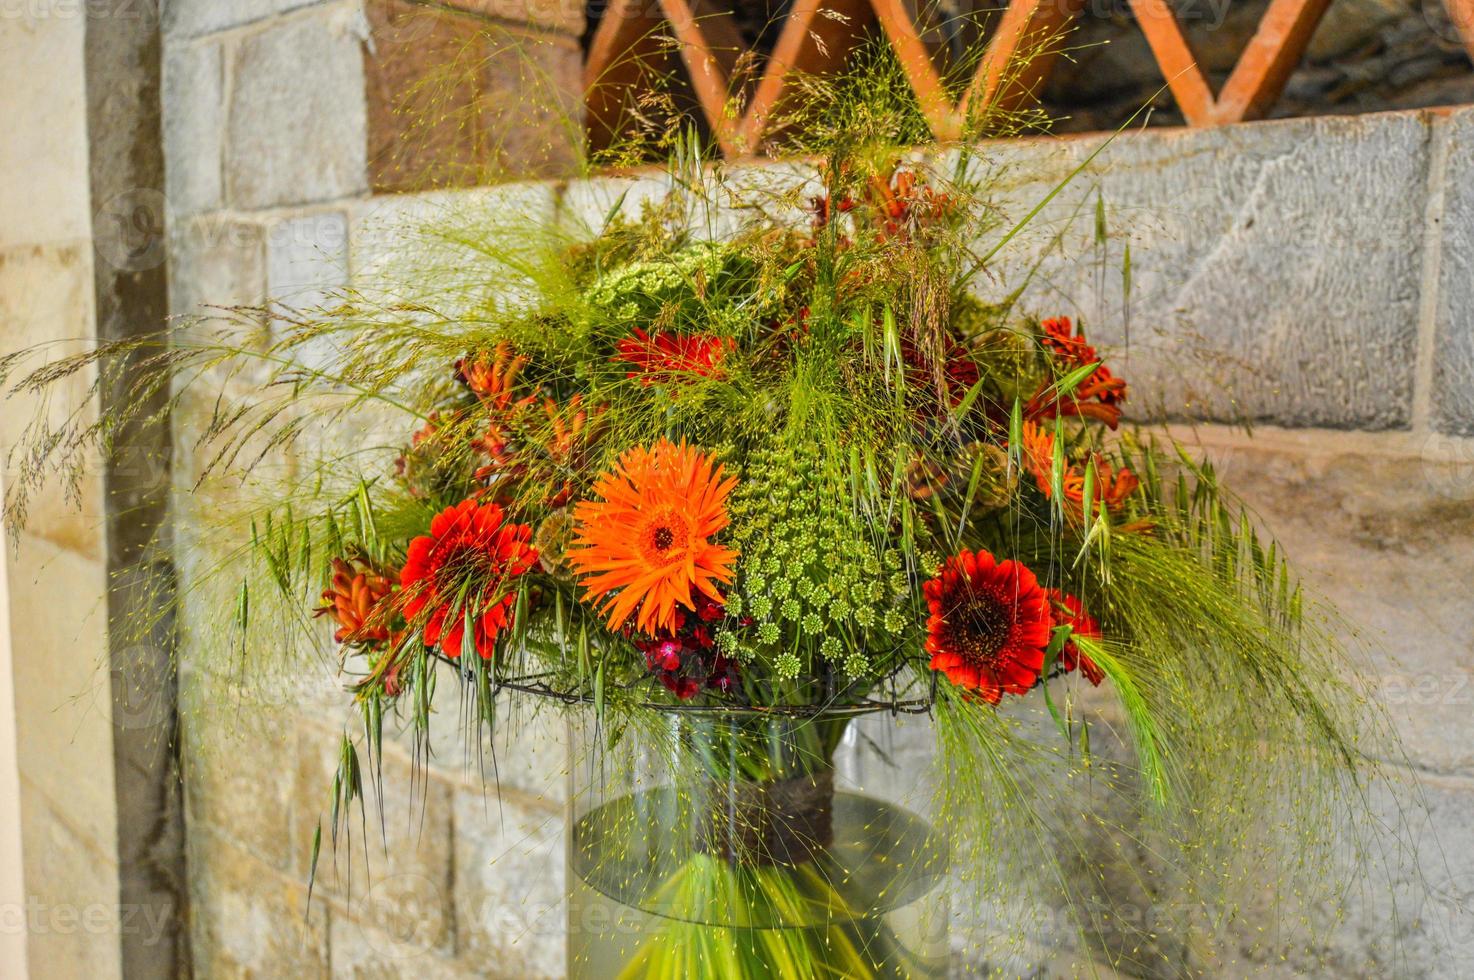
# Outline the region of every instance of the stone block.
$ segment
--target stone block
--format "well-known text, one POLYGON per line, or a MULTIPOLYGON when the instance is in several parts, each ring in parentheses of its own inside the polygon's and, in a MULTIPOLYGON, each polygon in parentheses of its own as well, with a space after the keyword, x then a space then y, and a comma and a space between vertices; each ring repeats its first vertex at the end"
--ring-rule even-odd
POLYGON ((366 8, 373 44, 365 62, 368 127, 368 158, 372 186, 379 191, 423 190, 435 187, 474 184, 482 163, 478 157, 477 73, 484 56, 484 22, 470 15, 406 0, 373 0, 366 8))
MULTIPOLYGON (((1038 315, 1074 315, 1107 350, 1112 368, 1132 381, 1136 415, 1273 422, 1294 426, 1378 429, 1406 427, 1410 422, 1421 274, 1429 144, 1427 120, 1408 114, 1301 120, 1120 136, 1062 190, 994 260, 979 288, 997 297, 1026 284, 1023 309, 1038 315), (1106 202, 1109 227, 1123 234, 1100 252, 1093 239, 1097 194, 1106 202), (1133 257, 1128 344, 1121 267, 1127 241, 1133 257), (1337 188, 1355 187, 1356 206, 1332 204, 1337 188)), ((992 182, 1003 221, 980 246, 987 249, 1100 148, 1100 138, 987 144, 973 173, 992 182)))
POLYGON ((1432 425, 1437 432, 1474 437, 1474 392, 1469 384, 1474 375, 1474 110, 1463 109, 1434 124, 1444 128, 1448 155, 1448 166, 1443 188, 1444 202, 1439 231, 1441 239, 1437 313, 1437 332, 1431 355, 1434 359, 1433 372, 1432 425))
POLYGON ((1390 923, 1402 927, 1401 948, 1394 948, 1386 959, 1407 975, 1453 980, 1474 975, 1474 850, 1449 844, 1474 839, 1474 787, 1464 781, 1427 780, 1388 795, 1384 802, 1391 819, 1402 818, 1416 845, 1416 858, 1390 872, 1393 895, 1409 894, 1405 904, 1394 910, 1387 894, 1367 890, 1365 903, 1351 919, 1344 942, 1358 952, 1367 934, 1382 935, 1390 923))
POLYGON ((227 204, 239 210, 317 202, 355 195, 367 189, 362 39, 357 13, 352 7, 336 6, 317 13, 287 19, 241 39, 232 59, 224 173, 227 204))
POLYGON ((295 870, 298 864, 292 833, 294 811, 312 806, 312 798, 295 799, 295 745, 290 708, 271 704, 204 671, 192 671, 181 678, 180 702, 184 723, 186 802, 190 827, 207 828, 252 855, 259 862, 278 871, 295 870), (218 707, 222 704, 232 704, 228 713, 218 707))
POLYGON ((272 224, 266 230, 266 289, 272 303, 294 310, 310 313, 335 304, 335 298, 348 283, 348 229, 346 212, 326 211, 291 217, 272 224))
POLYGON ((208 977, 288 977, 308 980, 329 977, 328 942, 329 908, 318 894, 308 903, 306 881, 280 875, 245 850, 205 828, 191 828, 187 858, 191 888, 192 953, 197 974, 208 977))
POLYGON ((381 770, 373 765, 361 745, 359 757, 366 785, 362 813, 357 802, 347 816, 348 837, 340 836, 336 854, 330 841, 331 786, 338 759, 339 737, 306 724, 298 730, 299 755, 294 794, 299 806, 292 840, 300 875, 309 871, 313 833, 321 825, 323 838, 317 873, 318 893, 333 900, 339 915, 365 927, 365 936, 376 934, 392 937, 400 956, 432 951, 452 953, 455 925, 452 898, 453 805, 449 788, 439 780, 426 779, 424 771, 414 772, 408 760, 386 754, 381 770))
MULTIPOLYGON (((276 341, 283 340, 298 318, 313 319, 342 300, 342 290, 349 284, 347 215, 339 210, 296 216, 273 224, 267 231, 267 289, 273 312, 271 327, 276 341)), ((315 337, 282 353, 311 369, 332 373, 339 358, 339 338, 328 335, 315 337)))
POLYGON ((90 815, 77 812, 82 800, 65 800, 55 807, 23 777, 21 787, 21 836, 24 846, 25 907, 5 906, 5 929, 13 929, 18 923, 25 928, 29 977, 81 977, 111 980, 122 976, 118 937, 120 929, 138 929, 146 936, 160 934, 165 926, 152 908, 127 912, 118 906, 118 872, 115 849, 101 848, 89 834, 78 833, 76 819, 88 820, 90 815))
POLYGON ((492 179, 511 179, 565 177, 577 173, 581 158, 583 83, 582 52, 574 38, 509 31, 488 34, 488 50, 481 74, 480 122, 492 179))
POLYGON ((487 964, 462 964, 414 944, 412 934, 394 934, 336 915, 332 920, 330 933, 331 973, 334 980, 463 980, 486 975, 487 964))
POLYGON ((673 186, 673 179, 667 174, 655 172, 591 178, 570 183, 561 195, 559 221, 573 235, 581 239, 594 238, 602 229, 606 221, 615 216, 637 221, 647 206, 656 206, 666 199, 673 186))
POLYGON ((266 247, 265 229, 257 223, 220 216, 184 218, 172 229, 170 289, 170 309, 176 315, 201 315, 212 317, 223 315, 204 307, 262 307, 267 300, 266 247))
POLYGON ((0 112, 0 173, 25 177, 0 181, 0 214, 7 216, 0 228, 0 247, 72 241, 89 236, 93 208, 90 196, 83 49, 86 20, 80 16, 56 16, 35 3, 9 9, 0 20, 0 90, 7 94, 0 112))
POLYGON ((581 141, 581 55, 575 41, 567 35, 514 29, 474 15, 402 0, 374 0, 367 8, 371 41, 365 61, 369 159, 372 186, 379 191, 404 191, 484 184, 503 180, 566 175, 576 169, 581 141))
MULTIPOLYGON (((1340 902, 1309 910, 1309 923, 1285 923, 1299 941, 1278 944, 1263 932, 1245 937, 1255 950, 1238 963, 1207 966, 1211 975, 1257 975, 1268 969, 1273 976, 1404 977, 1459 980, 1474 971, 1474 853, 1467 848, 1449 848, 1448 841, 1467 840, 1474 831, 1474 789, 1468 782, 1404 777, 1370 787, 1369 804, 1380 823, 1379 846, 1362 853, 1363 863, 1334 869, 1343 892, 1340 902)), ((1276 896, 1265 893, 1262 906, 1231 928, 1244 936, 1253 921, 1267 922, 1276 896)))
POLYGON ((559 977, 565 974, 564 824, 560 809, 528 804, 515 794, 496 795, 461 789, 455 796, 456 849, 455 905, 458 953, 476 962, 496 964, 500 972, 521 977, 559 977))
POLYGON ((216 0, 169 0, 164 4, 161 26, 167 36, 194 36, 216 32, 255 23, 285 12, 322 4, 325 0, 233 0, 229 3, 221 3, 216 0))
POLYGON ((106 854, 116 848, 116 805, 111 766, 113 723, 104 598, 108 578, 103 564, 27 534, 20 535, 15 553, 6 554, 12 660, 14 677, 17 757, 21 775, 49 800, 54 810, 67 814, 75 833, 106 854))
MULTIPOLYGON (((14 381, 21 373, 41 367, 45 362, 85 350, 85 338, 93 333, 92 263, 84 243, 64 245, 39 245, 0 250, 0 321, 3 325, 7 353, 32 349, 32 353, 12 367, 14 381)), ((24 528, 37 536, 90 559, 101 556, 102 487, 88 455, 89 471, 73 484, 68 473, 50 473, 42 484, 29 489, 24 528)), ((96 373, 86 368, 55 384, 45 405, 45 424, 54 427, 64 426, 73 410, 82 409, 74 422, 89 426, 95 418, 95 400, 89 393, 96 373)), ((0 414, 0 451, 8 452, 19 443, 43 404, 32 396, 9 398, 0 414)), ((43 463, 17 453, 6 476, 7 494, 15 495, 23 465, 43 463)), ((53 467, 64 462, 57 453, 44 462, 53 467)))
POLYGON ((778 162, 760 167, 741 168, 722 175, 722 181, 712 189, 710 205, 693 204, 692 207, 711 207, 711 213, 702 216, 696 235, 718 241, 736 235, 760 216, 795 227, 806 227, 811 220, 810 201, 823 194, 823 186, 816 167, 807 163, 778 162))
MULTIPOLYGON (((483 734, 479 741, 452 712, 443 712, 432 721, 431 751, 434 769, 462 786, 496 796, 503 788, 554 808, 567 800, 569 763, 567 722, 561 710, 553 705, 528 702, 533 699, 508 698, 499 705, 495 733, 483 734)), ((456 683, 448 668, 441 668, 441 691, 456 683)))
POLYGON ((399 306, 420 303, 435 311, 433 323, 481 308, 485 303, 516 304, 527 282, 514 266, 521 249, 536 249, 546 241, 526 232, 546 226, 556 207, 555 189, 547 183, 529 182, 473 190, 377 197, 363 202, 352 209, 350 259, 355 290, 363 290, 369 299, 399 306))
POLYGON ((474 13, 507 21, 524 21, 575 36, 581 35, 585 29, 585 6, 578 0, 448 0, 448 5, 474 13))
POLYGON ((165 193, 174 214, 191 214, 218 208, 223 201, 224 60, 220 43, 187 43, 166 44, 163 65, 163 136, 167 157, 165 193))

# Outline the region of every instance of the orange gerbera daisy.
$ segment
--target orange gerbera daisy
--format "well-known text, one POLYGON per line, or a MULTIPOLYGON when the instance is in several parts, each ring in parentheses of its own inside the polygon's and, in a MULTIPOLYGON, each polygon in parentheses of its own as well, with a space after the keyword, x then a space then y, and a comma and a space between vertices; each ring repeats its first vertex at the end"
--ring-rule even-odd
POLYGON ((1022 425, 1022 463, 1034 478, 1041 492, 1049 494, 1053 467, 1054 439, 1053 435, 1043 427, 1026 420, 1022 425))
POLYGON ((575 507, 576 537, 568 556, 586 588, 585 600, 600 600, 611 629, 620 629, 634 613, 637 629, 649 635, 675 628, 678 604, 694 610, 693 587, 719 604, 724 601, 716 583, 731 583, 737 552, 710 541, 730 523, 724 504, 737 479, 723 477, 722 467, 693 447, 662 440, 650 448, 635 447, 622 455, 613 472, 600 475, 592 489, 598 499, 581 502, 575 507))

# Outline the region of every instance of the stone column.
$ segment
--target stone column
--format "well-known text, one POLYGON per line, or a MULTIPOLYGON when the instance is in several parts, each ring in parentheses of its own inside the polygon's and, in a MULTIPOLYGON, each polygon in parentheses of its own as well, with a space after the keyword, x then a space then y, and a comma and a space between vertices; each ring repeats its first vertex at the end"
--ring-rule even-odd
MULTIPOLYGON (((170 622, 142 643, 128 621, 147 601, 167 610, 172 572, 156 545, 166 544, 167 430, 120 431, 112 459, 94 459, 77 482, 58 478, 32 495, 3 561, 0 702, 0 779, 0 796, 15 814, 0 816, 5 831, 19 830, 4 842, 4 943, 24 945, 21 953, 1 952, 0 973, 7 977, 188 976, 190 968, 183 923, 182 817, 174 752, 170 622)), ((7 352, 35 347, 30 366, 104 342, 160 330, 166 309, 158 17, 153 3, 56 3, 31 3, 0 15, 0 214, 0 345, 7 352)), ((132 397, 127 382, 96 389, 90 372, 61 384, 43 401, 11 398, 0 413, 0 448, 23 441, 39 407, 54 426, 76 408, 83 425, 132 397)), ((47 460, 12 458, 11 488, 18 474, 47 460)))
MULTIPOLYGON (((19 925, 25 901, 22 867, 23 853, 21 830, 20 790, 13 676, 6 563, 0 559, 0 961, 21 976, 26 975, 26 937, 19 925)), ((4 491, 3 473, 0 473, 0 498, 4 491)))
MULTIPOLYGON (((105 555, 100 482, 93 476, 76 488, 81 499, 68 501, 58 484, 33 499, 24 529, 4 550, 9 678, 14 697, 23 897, 19 909, 5 909, 7 932, 19 920, 31 977, 119 977, 121 970, 112 714, 106 660, 105 555)), ((0 19, 0 215, 0 344, 7 351, 44 343, 52 356, 77 349, 76 339, 95 336, 84 51, 86 25, 77 8, 57 3, 27 5, 25 16, 0 19)), ((36 404, 11 399, 0 412, 0 447, 15 445, 36 404)), ((87 412, 96 412, 83 380, 58 392, 57 402, 81 403, 87 412)), ((6 963, 0 973, 25 977, 6 963)), ((5 481, 14 488, 14 470, 5 481)))

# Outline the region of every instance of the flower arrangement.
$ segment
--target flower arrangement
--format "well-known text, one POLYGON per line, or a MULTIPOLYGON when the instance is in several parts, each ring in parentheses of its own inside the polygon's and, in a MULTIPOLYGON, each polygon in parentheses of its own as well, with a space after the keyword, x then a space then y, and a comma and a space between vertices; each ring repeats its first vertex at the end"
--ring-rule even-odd
MULTIPOLYGON (((454 363, 459 388, 437 405, 396 468, 401 499, 433 517, 408 540, 389 543, 390 562, 345 554, 318 611, 337 620, 344 653, 367 668, 360 698, 393 698, 383 680, 426 671, 435 657, 505 663, 512 647, 576 627, 604 650, 605 681, 631 691, 657 683, 675 700, 764 707, 856 702, 884 683, 935 687, 933 673, 963 702, 1026 696, 1046 679, 1081 668, 1093 685, 1123 669, 1078 595, 1046 586, 1000 526, 1027 514, 1038 527, 1085 533, 1089 552, 1124 534, 1159 541, 1155 496, 1144 491, 1122 450, 1104 437, 1119 426, 1127 389, 1069 319, 1011 318, 960 293, 940 245, 955 229, 961 208, 914 170, 891 166, 860 178, 835 176, 811 202, 807 230, 762 224, 723 243, 685 239, 650 220, 612 222, 601 237, 568 250, 580 309, 543 309, 454 363), (643 238, 655 258, 639 258, 625 243, 643 238)), ((577 693, 584 680, 569 668, 539 672, 553 689, 577 693)), ((1058 583, 1108 596, 1101 586, 1041 566, 1058 583)))
MULTIPOLYGON (((589 229, 515 218, 437 234, 457 248, 453 279, 426 277, 418 294, 348 292, 336 308, 297 315, 273 309, 273 333, 262 339, 259 314, 97 350, 27 376, 0 365, 10 382, 33 389, 88 367, 127 363, 137 386, 166 386, 183 373, 232 381, 242 363, 265 363, 267 374, 237 406, 217 407, 199 440, 210 459, 197 486, 248 473, 255 493, 220 525, 236 543, 201 579, 234 595, 232 655, 301 633, 304 610, 327 621, 358 719, 345 735, 329 820, 335 841, 391 718, 423 747, 448 675, 483 729, 512 698, 593 715, 604 738, 659 742, 692 778, 676 819, 693 846, 666 864, 652 889, 669 924, 624 954, 624 976, 927 976, 892 927, 821 853, 833 837, 833 759, 855 717, 874 711, 926 717, 943 778, 933 805, 956 863, 993 898, 1042 864, 1091 936, 1110 918, 1108 896, 1066 885, 1063 869, 1088 858, 1059 819, 1118 800, 1131 814, 1094 820, 1141 836, 1172 870, 1161 879, 1218 922, 1237 908, 1233 885, 1248 865, 1316 877, 1332 850, 1325 815, 1360 795, 1368 767, 1358 743, 1367 721, 1329 623, 1309 610, 1281 558, 1221 490, 1213 468, 1125 418, 1131 388, 1070 317, 1025 309, 1018 293, 993 297, 987 270, 1015 233, 1000 226, 974 155, 910 159, 874 133, 829 141, 816 167, 756 190, 698 162, 674 165, 668 193, 635 209, 622 199, 589 229), (253 463, 286 448, 296 455, 290 477, 263 479, 253 463), (351 454, 307 441, 314 426, 358 434, 351 454), (747 927, 712 925, 713 910, 737 906, 747 927), (1109 759, 1091 752, 1092 729, 1122 745, 1109 759), (387 416, 399 445, 371 450, 387 416), (1018 723, 1015 708, 1047 718, 1043 732, 1018 723), (712 822, 713 798, 743 832, 712 822), (1252 844, 1272 812, 1281 834, 1252 844)), ((141 419, 117 417, 39 429, 59 468, 141 419)), ((21 514, 35 479, 12 488, 9 507, 21 514)))

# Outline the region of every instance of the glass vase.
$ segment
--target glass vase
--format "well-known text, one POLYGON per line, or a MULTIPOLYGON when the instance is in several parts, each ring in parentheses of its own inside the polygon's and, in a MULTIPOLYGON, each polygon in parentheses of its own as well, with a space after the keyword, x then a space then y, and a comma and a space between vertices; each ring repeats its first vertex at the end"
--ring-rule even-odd
POLYGON ((926 719, 833 712, 798 718, 751 710, 676 709, 651 713, 650 723, 613 730, 582 716, 573 722, 568 854, 570 978, 865 978, 939 977, 947 974, 947 849, 941 835, 920 815, 930 798, 926 719))

